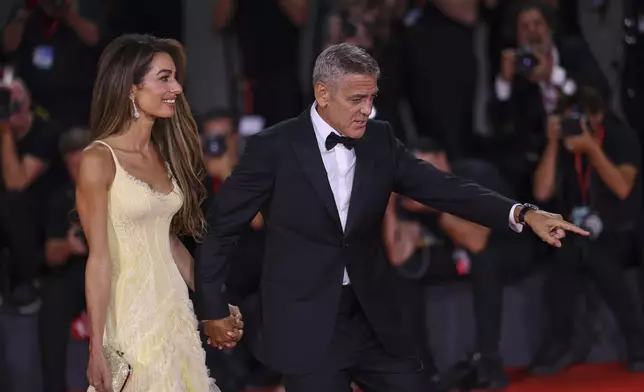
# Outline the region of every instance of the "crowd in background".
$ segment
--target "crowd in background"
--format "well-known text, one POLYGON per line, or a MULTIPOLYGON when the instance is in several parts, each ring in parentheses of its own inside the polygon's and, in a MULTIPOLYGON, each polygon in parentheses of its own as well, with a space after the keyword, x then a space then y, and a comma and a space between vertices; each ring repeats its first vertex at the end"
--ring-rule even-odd
MULTIPOLYGON (((511 278, 523 278, 538 269, 545 274, 543 300, 549 316, 543 343, 529 369, 535 375, 556 373, 586 358, 594 331, 577 327, 577 298, 586 292, 585 277, 590 277, 616 318, 626 344, 625 366, 631 371, 644 371, 644 328, 636 302, 624 281, 624 268, 644 266, 641 164, 644 140, 644 78, 636 70, 644 64, 644 1, 460 0, 214 0, 212 27, 235 39, 240 66, 223 86, 232 104, 196 114, 202 136, 209 197, 213 197, 242 154, 245 137, 301 113, 313 100, 310 86, 302 84, 300 77, 304 49, 316 54, 332 43, 348 42, 367 49, 381 65, 382 75, 372 117, 391 123, 398 138, 423 159, 441 169, 475 181, 509 197, 548 208, 590 231, 590 239, 573 238, 563 249, 549 249, 531 236, 494 231, 392 195, 383 226, 389 260, 402 276, 422 285, 469 281, 473 295, 476 346, 448 371, 435 374, 437 388, 503 388, 509 384, 500 351, 503 285, 511 278), (607 44, 591 32, 613 23, 621 41, 607 44), (311 33, 303 46, 304 29, 311 33)), ((96 63, 105 43, 122 33, 139 32, 182 40, 181 1, 18 0, 2 30, 0 63, 4 68, 0 97, 0 304, 4 310, 27 317, 40 314, 39 337, 44 391, 67 391, 65 355, 69 338, 86 339, 84 308, 84 264, 88 249, 74 209, 74 184, 82 150, 90 143, 89 114, 96 63)), ((251 310, 257 298, 264 240, 264 218, 258 214, 240 241, 227 285, 233 300, 251 310)), ((231 352, 208 351, 209 366, 223 392, 279 384, 280 377, 258 363, 244 343, 231 352)), ((191 250, 195 241, 184 238, 191 250)))

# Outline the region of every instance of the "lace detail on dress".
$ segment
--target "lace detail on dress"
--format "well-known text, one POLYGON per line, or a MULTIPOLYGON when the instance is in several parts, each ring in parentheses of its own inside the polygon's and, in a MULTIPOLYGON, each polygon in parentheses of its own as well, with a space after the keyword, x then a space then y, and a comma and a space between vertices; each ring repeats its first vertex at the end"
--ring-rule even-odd
POLYGON ((124 357, 132 365, 133 373, 125 388, 126 392, 220 392, 205 365, 205 356, 198 330, 198 322, 195 316, 187 287, 173 259, 170 244, 170 226, 173 217, 182 205, 182 194, 167 164, 168 172, 173 184, 173 191, 165 194, 156 191, 147 184, 128 174, 115 160, 118 169, 108 195, 108 238, 112 268, 112 284, 105 335, 108 344, 124 352, 124 357))

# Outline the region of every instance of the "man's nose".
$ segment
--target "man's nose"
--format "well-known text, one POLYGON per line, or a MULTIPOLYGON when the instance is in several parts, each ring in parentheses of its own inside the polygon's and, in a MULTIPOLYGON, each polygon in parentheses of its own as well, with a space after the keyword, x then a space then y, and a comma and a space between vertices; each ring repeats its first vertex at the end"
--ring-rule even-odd
POLYGON ((361 114, 368 116, 370 115, 372 111, 373 105, 370 101, 369 103, 365 103, 361 108, 361 114))

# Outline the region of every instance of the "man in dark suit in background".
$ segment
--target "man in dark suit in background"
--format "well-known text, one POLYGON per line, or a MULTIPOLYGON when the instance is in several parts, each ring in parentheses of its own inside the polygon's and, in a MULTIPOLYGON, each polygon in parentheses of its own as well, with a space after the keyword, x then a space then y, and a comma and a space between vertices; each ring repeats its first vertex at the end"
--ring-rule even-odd
POLYGON ((224 287, 230 254, 238 237, 259 210, 265 218, 267 237, 260 289, 261 315, 259 332, 252 336, 258 358, 282 374, 288 392, 348 391, 351 380, 369 391, 426 391, 429 385, 427 368, 420 353, 418 341, 403 328, 401 310, 396 304, 395 278, 382 266, 382 220, 391 192, 407 196, 431 207, 486 226, 507 231, 509 225, 519 232, 525 222, 547 243, 560 247, 565 230, 588 234, 557 216, 541 211, 530 205, 521 205, 473 183, 435 169, 432 165, 417 159, 394 136, 388 123, 368 120, 377 91, 378 63, 363 50, 348 44, 330 46, 318 56, 313 74, 316 102, 299 117, 274 126, 249 139, 240 162, 222 187, 211 208, 208 219, 209 231, 198 253, 196 277, 200 319, 204 321, 205 333, 216 346, 230 345, 235 335, 224 287))

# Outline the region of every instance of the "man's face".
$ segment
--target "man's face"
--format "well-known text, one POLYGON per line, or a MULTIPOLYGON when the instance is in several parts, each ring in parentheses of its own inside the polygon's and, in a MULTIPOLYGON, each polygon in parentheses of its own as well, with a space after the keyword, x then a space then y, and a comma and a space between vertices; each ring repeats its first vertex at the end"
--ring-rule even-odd
POLYGON ((540 10, 536 9, 523 10, 518 16, 517 21, 517 41, 520 46, 530 46, 533 51, 546 56, 552 49, 552 32, 540 10))
POLYGON ((356 139, 361 138, 364 134, 369 116, 372 111, 373 105, 378 89, 375 75, 348 74, 340 78, 334 86, 318 82, 315 87, 315 92, 318 109, 325 120, 337 131, 343 135, 356 139))

